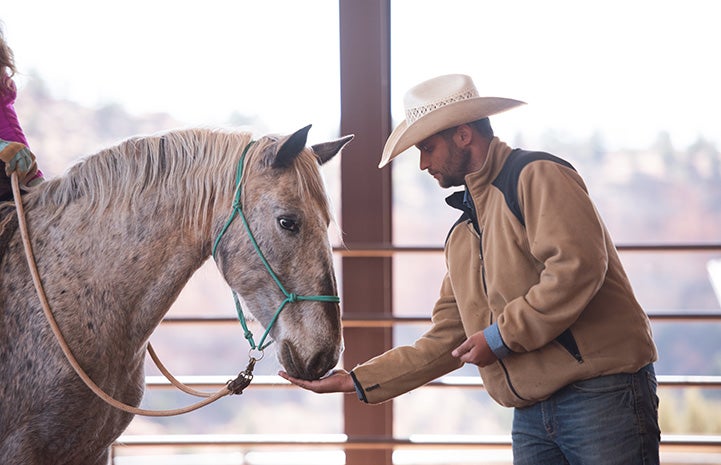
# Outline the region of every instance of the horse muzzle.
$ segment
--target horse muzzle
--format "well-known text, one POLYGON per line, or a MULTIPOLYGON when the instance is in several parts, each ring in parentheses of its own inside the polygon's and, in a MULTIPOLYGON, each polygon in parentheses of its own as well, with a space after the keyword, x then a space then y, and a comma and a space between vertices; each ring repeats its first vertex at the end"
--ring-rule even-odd
POLYGON ((308 380, 315 380, 320 378, 335 367, 339 361, 341 352, 340 347, 329 345, 315 352, 309 356, 302 356, 303 351, 291 342, 287 340, 280 342, 278 353, 278 357, 286 372, 293 377, 308 380))

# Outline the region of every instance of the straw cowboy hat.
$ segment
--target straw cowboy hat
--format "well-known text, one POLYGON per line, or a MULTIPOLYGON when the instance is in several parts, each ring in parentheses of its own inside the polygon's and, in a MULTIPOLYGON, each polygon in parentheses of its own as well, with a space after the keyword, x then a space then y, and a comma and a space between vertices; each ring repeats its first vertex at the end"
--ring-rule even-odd
POLYGON ((468 76, 460 74, 451 74, 437 77, 423 82, 412 88, 405 94, 404 103, 406 119, 394 129, 385 144, 379 168, 383 167, 398 155, 410 147, 445 129, 487 117, 510 109, 526 103, 517 100, 495 97, 480 97, 472 79, 468 76))

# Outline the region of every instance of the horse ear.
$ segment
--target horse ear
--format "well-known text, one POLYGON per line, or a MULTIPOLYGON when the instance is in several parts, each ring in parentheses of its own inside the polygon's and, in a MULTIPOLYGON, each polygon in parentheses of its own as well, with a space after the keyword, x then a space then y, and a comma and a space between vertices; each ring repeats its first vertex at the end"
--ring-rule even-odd
POLYGON ((301 152, 305 148, 307 140, 308 133, 312 125, 308 125, 289 136, 282 144, 278 151, 272 164, 272 167, 277 168, 283 168, 288 167, 301 152))
POLYGON ((311 147, 315 153, 318 160, 321 165, 327 162, 343 149, 354 137, 353 133, 339 139, 314 145, 311 147))

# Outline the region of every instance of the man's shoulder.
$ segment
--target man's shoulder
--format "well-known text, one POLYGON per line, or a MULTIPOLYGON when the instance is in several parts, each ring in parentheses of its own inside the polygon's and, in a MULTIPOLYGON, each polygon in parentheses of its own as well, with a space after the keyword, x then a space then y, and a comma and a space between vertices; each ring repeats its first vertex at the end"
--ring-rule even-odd
POLYGON ((526 167, 535 162, 542 161, 550 161, 564 166, 575 171, 574 167, 567 161, 561 158, 546 152, 540 151, 534 151, 519 149, 514 149, 508 155, 500 171, 491 183, 502 192, 507 205, 521 224, 525 225, 525 220, 522 213, 518 198, 518 184, 521 173, 526 167))
POLYGON ((501 170, 493 182, 498 188, 498 184, 512 180, 517 181, 523 169, 533 162, 542 161, 551 161, 575 170, 571 163, 559 157, 549 153, 541 151, 535 151, 520 149, 513 149, 506 159, 501 170))

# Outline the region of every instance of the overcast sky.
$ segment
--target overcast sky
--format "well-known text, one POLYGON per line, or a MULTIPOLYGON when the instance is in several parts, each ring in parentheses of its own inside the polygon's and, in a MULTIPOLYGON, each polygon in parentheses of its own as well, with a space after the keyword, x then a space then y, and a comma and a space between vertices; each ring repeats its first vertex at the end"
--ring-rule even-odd
MULTIPOLYGON (((611 145, 648 145, 660 130, 670 131, 673 143, 682 148, 702 135, 720 145, 721 91, 717 2, 698 0, 673 1, 659 0, 552 1, 394 0, 392 4, 392 79, 394 118, 402 118, 402 94, 409 86, 434 75, 457 72, 472 74, 481 93, 525 100, 529 105, 498 118, 493 125, 509 131, 542 132, 550 129, 579 138, 599 130, 611 145)), ((90 106, 118 102, 132 112, 167 112, 189 123, 214 124, 226 121, 230 113, 261 116, 278 131, 291 130, 310 122, 332 132, 338 125, 338 4, 336 0, 191 1, 127 0, 123 2, 24 0, 4 2, 0 17, 22 73, 20 85, 33 73, 39 74, 56 97, 72 99, 90 106)))

